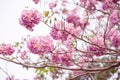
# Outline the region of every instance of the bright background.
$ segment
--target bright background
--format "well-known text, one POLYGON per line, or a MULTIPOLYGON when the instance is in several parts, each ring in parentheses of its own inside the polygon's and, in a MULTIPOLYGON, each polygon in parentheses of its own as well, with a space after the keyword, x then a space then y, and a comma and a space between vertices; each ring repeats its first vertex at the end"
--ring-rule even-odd
MULTIPOLYGON (((35 5, 32 0, 1 0, 0 3, 0 44, 4 42, 5 43, 11 43, 15 42, 20 41, 22 37, 26 37, 28 35, 45 35, 49 33, 48 27, 47 27, 43 24, 42 24, 36 25, 38 26, 34 28, 34 32, 31 32, 26 29, 20 25, 18 20, 23 10, 27 8, 35 8, 39 10, 42 10, 42 8, 40 8, 40 5, 35 5)), ((0 61, 0 67, 6 71, 10 75, 15 75, 15 78, 21 78, 19 79, 27 78, 27 80, 31 80, 35 75, 33 70, 31 69, 27 70, 22 68, 22 66, 16 65, 12 63, 1 60, 0 61)), ((5 80, 5 76, 6 78, 7 76, 0 68, 0 80, 5 80)))

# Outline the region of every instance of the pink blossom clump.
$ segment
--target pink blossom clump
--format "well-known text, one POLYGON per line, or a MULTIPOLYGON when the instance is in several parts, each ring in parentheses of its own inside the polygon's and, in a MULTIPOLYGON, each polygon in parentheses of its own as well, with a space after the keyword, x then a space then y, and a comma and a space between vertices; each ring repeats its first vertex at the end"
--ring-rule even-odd
POLYGON ((82 31, 82 28, 80 27, 74 27, 73 24, 69 23, 67 25, 66 23, 65 30, 70 33, 70 35, 78 37, 82 31))
POLYGON ((116 48, 119 48, 120 46, 120 33, 118 31, 116 32, 112 35, 111 41, 112 45, 116 48))
POLYGON ((82 6, 90 10, 93 9, 94 9, 94 5, 97 4, 97 0, 78 0, 80 1, 82 6))
POLYGON ((49 4, 49 8, 52 9, 56 7, 57 5, 57 1, 51 1, 49 4))
POLYGON ((19 23, 27 29, 31 31, 33 31, 33 27, 38 24, 39 24, 40 20, 41 22, 42 17, 41 13, 39 13, 36 9, 33 9, 29 10, 24 10, 21 15, 21 18, 19 19, 19 23))
POLYGON ((72 13, 72 14, 67 15, 66 21, 69 23, 73 23, 75 27, 80 26, 80 17, 76 14, 72 13))
POLYGON ((114 10, 111 14, 109 18, 109 22, 110 26, 112 26, 117 25, 120 21, 120 12, 118 10, 114 10))
POLYGON ((25 51, 20 52, 21 55, 20 56, 22 60, 27 60, 28 59, 27 52, 25 51))
POLYGON ((63 42, 64 46, 65 44, 66 50, 67 52, 72 53, 76 51, 75 49, 75 45, 74 41, 75 43, 75 38, 70 35, 69 35, 66 41, 63 42))
POLYGON ((52 55, 51 53, 51 58, 52 62, 59 64, 61 64, 65 66, 71 66, 72 64, 72 54, 70 53, 61 54, 63 53, 57 53, 55 54, 54 52, 52 55))
POLYGON ((72 64, 72 54, 70 53, 66 53, 68 54, 64 54, 60 56, 61 62, 61 64, 68 66, 71 66, 72 64))
POLYGON ((111 38, 114 34, 115 33, 119 31, 114 27, 112 28, 108 26, 105 37, 106 40, 111 40, 111 38))
POLYGON ((65 23, 61 21, 59 21, 55 23, 54 26, 51 31, 50 34, 53 38, 53 39, 57 40, 66 41, 69 35, 73 35, 71 36, 75 35, 73 36, 79 36, 82 30, 81 31, 81 27, 74 27, 72 23, 65 23))
POLYGON ((62 40, 63 41, 67 40, 67 38, 69 34, 64 30, 65 26, 64 22, 60 21, 56 21, 58 22, 55 22, 51 31, 50 34, 51 35, 53 39, 58 40, 62 40))
POLYGON ((34 3, 37 4, 39 3, 39 0, 33 0, 34 3))
POLYGON ((51 59, 53 63, 58 63, 56 64, 60 63, 60 54, 51 54, 51 59))
POLYGON ((103 10, 114 9, 117 4, 116 5, 117 1, 115 0, 103 0, 102 4, 102 8, 103 10))
POLYGON ((0 47, 0 54, 5 55, 12 55, 13 54, 15 50, 11 44, 1 44, 0 47))
POLYGON ((44 53, 48 53, 52 51, 54 48, 53 40, 52 40, 51 36, 46 35, 48 36, 44 36, 34 37, 30 38, 27 42, 27 46, 30 51, 31 52, 35 54, 38 54, 43 55, 44 53))
POLYGON ((92 56, 97 55, 95 56, 100 56, 104 54, 105 54, 106 50, 105 48, 108 46, 105 46, 104 42, 104 38, 102 36, 98 35, 98 36, 93 37, 91 42, 93 43, 91 44, 89 44, 87 48, 88 50, 88 56, 90 54, 92 56))

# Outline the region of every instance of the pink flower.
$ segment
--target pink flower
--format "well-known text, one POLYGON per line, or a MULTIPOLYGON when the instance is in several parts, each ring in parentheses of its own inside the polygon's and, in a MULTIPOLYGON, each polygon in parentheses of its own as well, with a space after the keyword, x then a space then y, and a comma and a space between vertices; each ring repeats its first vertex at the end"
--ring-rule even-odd
POLYGON ((72 64, 72 59, 71 61, 72 57, 72 54, 70 53, 66 53, 68 54, 64 54, 60 55, 61 63, 62 64, 66 66, 71 66, 72 64))
POLYGON ((50 34, 53 38, 53 39, 58 40, 66 41, 69 35, 72 35, 79 36, 81 32, 82 32, 81 27, 74 27, 72 23, 66 23, 58 21, 58 22, 55 23, 54 26, 51 31, 50 34), (69 33, 68 34, 68 32, 69 32, 69 33))
POLYGON ((57 6, 57 2, 55 1, 51 1, 49 4, 49 8, 52 9, 57 6))
POLYGON ((33 0, 34 3, 37 4, 39 3, 39 0, 33 0))
POLYGON ((97 0, 80 0, 81 3, 83 7, 84 7, 90 10, 93 9, 94 9, 95 4, 97 4, 97 0), (94 6, 93 7, 93 5, 94 5, 94 6))
POLYGON ((100 20, 105 17, 103 16, 105 15, 99 15, 95 17, 99 20, 100 20))
POLYGON ((3 44, 1 45, 0 46, 0 54, 5 55, 12 55, 14 52, 15 51, 12 45, 10 44, 3 44))
POLYGON ((117 3, 119 0, 112 0, 113 3, 117 3))
POLYGON ((109 18, 109 22, 111 26, 114 25, 118 24, 120 21, 120 12, 116 10, 114 10, 111 14, 109 18))
POLYGON ((112 45, 116 48, 118 48, 120 45, 120 33, 119 32, 115 32, 112 36, 111 41, 112 45))
POLYGON ((67 15, 67 17, 66 21, 69 23, 73 23, 75 27, 78 26, 80 26, 80 17, 76 14, 72 13, 72 14, 67 15))
POLYGON ((69 23, 67 25, 66 23, 65 30, 67 31, 71 34, 68 35, 72 34, 71 35, 79 36, 82 31, 81 27, 74 27, 73 24, 69 23))
POLYGON ((115 33, 119 31, 114 27, 112 28, 108 26, 105 37, 106 40, 111 40, 111 38, 114 34, 115 33))
POLYGON ((51 35, 53 39, 58 40, 62 40, 63 41, 67 40, 67 38, 69 34, 63 30, 65 26, 65 24, 61 21, 56 22, 53 26, 52 31, 51 29, 50 35, 51 35), (62 30, 64 31, 59 31, 62 30))
POLYGON ((52 62, 59 64, 60 62, 60 54, 51 54, 51 58, 52 62))
POLYGON ((113 1, 114 0, 104 0, 102 3, 102 8, 103 10, 114 9, 116 5, 113 1))
POLYGON ((27 46, 30 51, 35 54, 38 54, 43 55, 44 53, 48 53, 52 51, 54 48, 53 40, 52 40, 50 36, 42 36, 38 37, 34 37, 30 38, 27 42, 27 46))
POLYGON ((59 64, 61 64, 67 66, 71 66, 72 64, 72 59, 71 61, 72 57, 72 54, 70 53, 63 54, 61 53, 57 53, 55 54, 51 54, 51 58, 52 62, 59 64))
MULTIPOLYGON (((94 39, 93 37, 91 42, 93 43, 93 44, 89 44, 87 48, 90 53, 91 51, 91 54, 98 56, 99 56, 103 55, 106 51, 105 47, 106 47, 104 43, 104 38, 102 36, 98 35, 99 36, 95 36, 94 39), (93 45, 94 43, 96 45, 93 45)), ((88 54, 89 54, 89 53, 88 52, 88 54)))
POLYGON ((25 10, 23 11, 20 19, 19 18, 19 23, 25 27, 27 29, 31 31, 33 31, 33 27, 37 24, 39 24, 40 20, 41 22, 42 17, 40 13, 35 9, 30 9, 32 10, 25 10))
POLYGON ((28 59, 28 55, 27 57, 26 51, 20 52, 21 56, 20 56, 22 60, 27 60, 28 59))
POLYGON ((68 50, 66 51, 71 53, 75 51, 75 45, 74 44, 75 38, 70 35, 69 35, 66 41, 63 42, 67 49, 68 50))

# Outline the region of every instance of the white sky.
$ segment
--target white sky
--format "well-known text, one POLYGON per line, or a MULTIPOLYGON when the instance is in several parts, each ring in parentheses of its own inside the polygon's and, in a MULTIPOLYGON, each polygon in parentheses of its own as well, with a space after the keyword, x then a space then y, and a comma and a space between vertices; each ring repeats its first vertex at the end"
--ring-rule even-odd
MULTIPOLYGON (((49 33, 49 31, 45 25, 41 24, 37 25, 34 30, 34 32, 31 32, 26 29, 19 24, 18 18, 20 17, 21 13, 25 8, 27 5, 30 9, 32 8, 36 8, 40 10, 41 10, 39 5, 35 5, 32 1, 33 0, 1 0, 0 3, 0 45, 3 42, 8 43, 12 43, 18 41, 20 41, 22 37, 26 37, 28 34, 33 35, 39 34, 40 35, 45 35, 49 33)), ((0 67, 1 67, 5 70, 7 70, 8 74, 11 75, 15 75, 17 79, 18 78, 28 78, 30 80, 33 78, 34 74, 32 70, 27 71, 29 70, 22 69, 22 67, 11 63, 0 60, 0 67)), ((0 80, 5 80, 6 74, 4 73, 0 70, 0 80)))

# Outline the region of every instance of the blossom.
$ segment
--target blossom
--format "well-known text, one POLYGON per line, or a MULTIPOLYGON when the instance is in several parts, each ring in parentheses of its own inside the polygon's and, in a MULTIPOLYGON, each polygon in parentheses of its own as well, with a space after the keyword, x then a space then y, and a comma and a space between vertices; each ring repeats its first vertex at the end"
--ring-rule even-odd
POLYGON ((72 54, 71 53, 68 53, 60 55, 61 63, 62 64, 67 66, 71 66, 72 64, 72 59, 71 61, 72 57, 72 54))
POLYGON ((27 29, 31 31, 33 31, 33 27, 37 24, 39 24, 40 20, 41 22, 42 16, 36 9, 32 9, 30 10, 24 10, 21 15, 21 18, 19 19, 19 23, 25 27, 27 29))
POLYGON ((54 48, 54 46, 53 41, 51 37, 47 35, 48 36, 44 36, 34 37, 30 38, 27 42, 27 46, 30 51, 35 54, 38 54, 43 55, 44 53, 48 53, 52 51, 54 48))
POLYGON ((76 26, 80 26, 80 17, 76 14, 72 13, 72 14, 67 15, 66 21, 69 23, 73 23, 75 27, 76 26))
POLYGON ((60 54, 51 54, 51 58, 52 62, 57 63, 57 64, 60 63, 60 54))
POLYGON ((111 14, 109 18, 109 22, 111 26, 119 23, 120 21, 120 12, 116 10, 114 10, 111 14))
POLYGON ((52 9, 57 6, 57 2, 55 1, 51 1, 49 4, 49 8, 52 9))
POLYGON ((66 41, 63 42, 66 47, 68 53, 69 52, 71 53, 75 51, 75 43, 74 45, 75 38, 70 35, 69 35, 66 41))
POLYGON ((118 48, 120 45, 120 34, 119 30, 118 30, 114 27, 112 28, 108 28, 107 32, 106 33, 106 37, 105 38, 109 40, 111 43, 113 47, 118 48))
POLYGON ((70 53, 64 53, 66 54, 58 53, 53 54, 55 53, 51 54, 51 61, 55 63, 60 64, 67 66, 71 66, 72 65, 72 61, 71 63, 72 59, 71 61, 72 57, 72 54, 70 53))
POLYGON ((84 6, 86 8, 90 10, 90 9, 94 9, 94 6, 93 5, 97 4, 97 0, 78 0, 81 2, 82 6, 84 6))
POLYGON ((120 33, 119 32, 115 32, 112 36, 111 41, 112 45, 116 48, 118 48, 120 45, 120 33))
POLYGON ((28 52, 25 51, 20 52, 21 55, 20 56, 22 60, 27 60, 28 58, 27 54, 26 53, 28 52))
POLYGON ((55 23, 50 33, 50 35, 54 38, 52 39, 59 40, 66 41, 69 35, 79 36, 81 32, 82 32, 81 27, 74 27, 72 23, 65 23, 61 21, 59 21, 55 23))
POLYGON ((59 21, 57 22, 52 26, 54 26, 51 31, 50 34, 51 35, 53 39, 58 40, 62 40, 63 41, 67 40, 67 38, 69 34, 65 31, 63 30, 65 26, 64 26, 63 22, 59 21), (63 31, 60 31, 61 30, 63 31))
POLYGON ((115 33, 119 31, 114 27, 112 28, 108 26, 105 37, 106 40, 111 40, 111 38, 114 34, 115 33))
POLYGON ((52 29, 50 33, 53 38, 53 39, 58 40, 62 40, 63 41, 67 40, 68 34, 67 32, 63 31, 59 31, 55 29, 52 29))
POLYGON ((82 31, 81 27, 75 27, 71 24, 67 24, 65 30, 69 32, 70 34, 75 36, 79 36, 82 31))
POLYGON ((15 51, 12 45, 10 44, 1 44, 0 47, 0 54, 5 55, 12 55, 14 52, 15 51))
POLYGON ((39 3, 39 0, 33 0, 34 3, 37 4, 39 3))
POLYGON ((103 55, 106 51, 105 47, 107 46, 104 44, 104 38, 102 36, 98 35, 94 37, 93 37, 91 42, 93 43, 91 44, 89 44, 87 48, 89 52, 93 53, 93 55, 99 56, 103 55), (95 44, 95 45, 94 46, 94 44, 95 44))
POLYGON ((102 3, 102 8, 103 10, 114 9, 114 8, 116 5, 114 2, 114 0, 104 0, 102 3))

